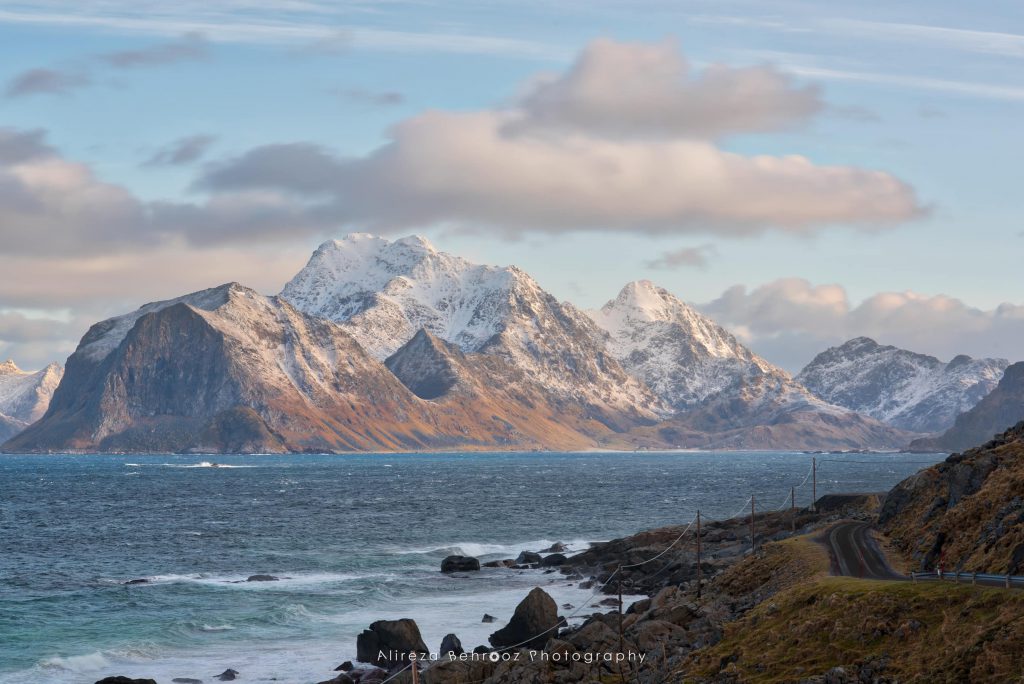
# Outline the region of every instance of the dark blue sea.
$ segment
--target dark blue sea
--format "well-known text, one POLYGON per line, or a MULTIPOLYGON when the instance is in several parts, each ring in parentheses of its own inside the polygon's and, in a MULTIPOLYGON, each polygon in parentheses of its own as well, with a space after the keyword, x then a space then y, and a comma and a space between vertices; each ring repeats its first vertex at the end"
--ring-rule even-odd
MULTIPOLYGON (((163 684, 178 676, 207 680, 229 667, 242 673, 240 680, 303 684, 329 679, 338 663, 355 656, 355 636, 375 619, 409 617, 417 620, 429 647, 436 649, 444 633, 456 632, 468 649, 485 642, 532 586, 545 586, 559 603, 579 604, 591 595, 559 577, 535 571, 489 570, 470 578, 441 575, 439 561, 453 552, 497 560, 562 541, 581 551, 590 541, 604 540, 660 525, 689 522, 698 508, 706 518, 733 516, 753 493, 766 509, 788 504, 789 487, 801 484, 797 502, 806 506, 811 497, 810 454, 769 452, 562 453, 518 453, 256 456, 193 457, 160 455, 0 456, 0 684, 87 683, 112 674, 153 677, 163 684), (261 583, 240 581, 254 574, 272 574, 281 580, 261 583), (500 618, 496 624, 480 624, 485 611, 500 618), (131 579, 148 579, 146 584, 125 585, 131 579)), ((819 455, 818 493, 883 491, 943 454, 819 455)))

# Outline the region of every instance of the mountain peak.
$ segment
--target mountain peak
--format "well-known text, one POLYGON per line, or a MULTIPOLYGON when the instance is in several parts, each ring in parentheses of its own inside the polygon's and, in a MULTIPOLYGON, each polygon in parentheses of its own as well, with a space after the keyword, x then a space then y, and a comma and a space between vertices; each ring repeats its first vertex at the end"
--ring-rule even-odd
POLYGON ((13 359, 9 359, 4 362, 0 364, 0 373, 6 374, 11 373, 20 373, 21 371, 19 367, 15 363, 13 359))
POLYGON ((604 305, 600 312, 610 325, 614 325, 615 321, 623 323, 627 321, 644 322, 675 321, 681 318, 691 318, 699 315, 687 304, 663 288, 658 286, 649 280, 637 280, 626 284, 615 298, 604 305))

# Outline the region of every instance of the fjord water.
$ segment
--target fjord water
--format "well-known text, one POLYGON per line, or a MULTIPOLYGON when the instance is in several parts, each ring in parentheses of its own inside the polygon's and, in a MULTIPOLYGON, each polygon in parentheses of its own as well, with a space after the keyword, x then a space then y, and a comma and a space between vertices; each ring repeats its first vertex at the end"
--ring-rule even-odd
MULTIPOLYGON (((789 487, 802 483, 797 502, 805 506, 810 499, 809 454, 769 452, 565 453, 528 453, 217 456, 217 466, 192 456, 0 456, 0 684, 91 682, 109 674, 207 679, 231 666, 247 680, 304 684, 328 679, 335 665, 355 655, 355 635, 376 618, 416 618, 432 650, 446 632, 457 632, 467 649, 484 642, 532 586, 544 585, 559 601, 585 605, 590 594, 540 571, 489 570, 470 577, 448 577, 438 571, 442 557, 455 553, 501 559, 563 540, 579 551, 591 540, 609 539, 659 525, 689 522, 698 507, 707 518, 732 516, 753 493, 764 510, 788 504, 789 487), (248 576, 265 573, 283 578, 275 582, 243 582, 248 576), (479 622, 484 612, 500 617, 494 626, 479 622), (148 584, 125 585, 131 579, 148 579, 148 584)), ((819 456, 818 493, 882 491, 943 455, 901 454, 819 456)))

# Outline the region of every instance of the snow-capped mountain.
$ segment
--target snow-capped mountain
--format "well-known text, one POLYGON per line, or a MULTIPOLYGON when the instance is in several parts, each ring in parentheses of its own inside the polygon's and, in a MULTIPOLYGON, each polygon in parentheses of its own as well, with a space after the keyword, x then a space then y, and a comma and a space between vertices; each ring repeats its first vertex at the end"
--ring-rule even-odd
POLYGON ((635 421, 652 421, 666 410, 648 389, 625 372, 607 352, 604 334, 584 313, 546 293, 529 275, 517 268, 479 265, 435 249, 425 238, 414 236, 392 241, 366 234, 354 234, 321 244, 307 264, 285 287, 280 296, 305 313, 337 322, 377 359, 386 359, 422 329, 466 352, 499 356, 517 371, 517 377, 506 380, 540 387, 556 400, 579 402, 592 408, 598 420, 625 428, 635 421))
POLYGON ((947 363, 934 357, 878 343, 868 337, 857 337, 821 353, 795 378, 821 398, 907 430, 919 432, 940 432, 950 427, 958 415, 970 409, 995 388, 1009 362, 1004 359, 975 359, 961 354, 947 363))
POLYGON ((0 364, 0 441, 15 434, 42 417, 46 410, 63 374, 63 369, 59 364, 53 363, 38 371, 33 372, 23 371, 11 360, 0 364))
POLYGON ((1018 362, 1007 366, 996 387, 973 407, 956 417, 952 426, 942 434, 914 440, 908 448, 915 451, 962 451, 984 444, 1009 428, 1024 420, 1024 362, 1018 362))
POLYGON ((643 381, 674 409, 685 411, 698 405, 709 397, 738 384, 744 380, 761 374, 786 374, 736 341, 734 336, 686 303, 649 281, 641 280, 628 283, 615 298, 596 311, 587 311, 592 319, 610 335, 609 349, 629 373, 643 381))
POLYGON ((906 443, 907 435, 818 398, 778 368, 740 344, 732 334, 672 294, 647 280, 629 282, 616 297, 589 316, 610 335, 609 348, 628 372, 646 384, 676 411, 676 415, 658 426, 634 430, 636 435, 656 435, 672 446, 716 448, 818 448, 895 447, 906 443))

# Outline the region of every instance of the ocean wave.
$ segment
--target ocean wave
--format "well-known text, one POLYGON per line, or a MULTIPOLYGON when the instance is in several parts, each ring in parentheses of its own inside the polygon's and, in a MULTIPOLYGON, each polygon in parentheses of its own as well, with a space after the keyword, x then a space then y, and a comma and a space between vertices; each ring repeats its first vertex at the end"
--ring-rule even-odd
MULTIPOLYGON (((558 540, 546 539, 535 540, 509 544, 477 542, 454 542, 450 544, 438 546, 406 547, 389 549, 387 553, 394 555, 459 555, 476 557, 499 556, 505 558, 513 558, 523 551, 532 551, 537 552, 551 547, 558 540)), ((562 542, 567 548, 567 553, 575 553, 588 549, 591 541, 578 539, 562 542)))
POLYGON ((67 671, 77 673, 84 673, 97 671, 110 666, 110 661, 102 652, 94 652, 89 654, 74 656, 54 656, 42 660, 38 665, 43 669, 67 671))
MULTIPOLYGON (((261 590, 281 589, 298 586, 318 586, 369 579, 386 580, 398 578, 398 574, 385 572, 355 573, 288 573, 272 574, 278 579, 270 581, 247 581, 248 577, 258 574, 266 574, 261 572, 253 572, 245 575, 211 575, 199 573, 193 574, 161 574, 138 577, 147 581, 131 586, 142 587, 175 584, 193 584, 226 588, 239 588, 261 590)), ((110 579, 110 583, 123 584, 125 579, 110 579)))

